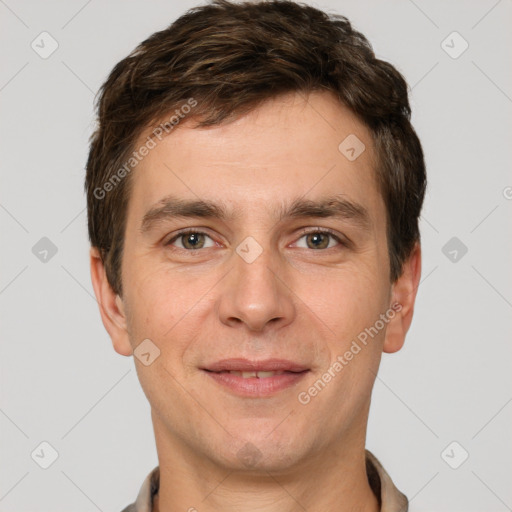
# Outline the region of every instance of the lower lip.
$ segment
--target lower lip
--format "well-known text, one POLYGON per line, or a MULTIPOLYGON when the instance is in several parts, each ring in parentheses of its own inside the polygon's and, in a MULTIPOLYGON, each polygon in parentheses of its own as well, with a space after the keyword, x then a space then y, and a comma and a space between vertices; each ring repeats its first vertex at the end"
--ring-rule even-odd
POLYGON ((286 372, 282 374, 264 378, 251 377, 247 378, 228 373, 218 373, 205 370, 205 373, 217 382, 240 396, 249 397, 263 397, 270 396, 276 393, 294 385, 304 378, 308 371, 298 372, 286 372))

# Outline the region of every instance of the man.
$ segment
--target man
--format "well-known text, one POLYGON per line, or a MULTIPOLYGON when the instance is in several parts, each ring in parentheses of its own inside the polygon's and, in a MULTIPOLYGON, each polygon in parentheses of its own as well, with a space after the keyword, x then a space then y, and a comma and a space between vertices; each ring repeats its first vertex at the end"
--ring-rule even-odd
POLYGON ((396 69, 375 57, 369 43, 342 16, 330 16, 314 8, 288 1, 232 3, 220 0, 187 12, 167 29, 154 34, 116 66, 102 88, 98 107, 99 125, 92 138, 86 178, 92 278, 104 325, 118 354, 134 356, 138 376, 151 408, 159 465, 148 475, 135 502, 124 511, 372 511, 407 511, 407 500, 365 445, 371 393, 382 353, 400 350, 410 325, 421 269, 418 223, 426 182, 422 148, 411 124, 406 82, 396 69))

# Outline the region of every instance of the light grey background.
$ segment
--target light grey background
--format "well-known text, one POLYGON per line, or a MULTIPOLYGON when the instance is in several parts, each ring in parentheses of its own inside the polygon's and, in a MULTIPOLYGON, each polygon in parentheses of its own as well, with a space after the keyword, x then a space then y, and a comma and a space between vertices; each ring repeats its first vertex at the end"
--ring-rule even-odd
MULTIPOLYGON (((196 2, 93 0, 28 1, 0 0, 1 179, 0 200, 1 247, 0 262, 1 351, 0 356, 0 511, 118 511, 133 501, 145 476, 157 463, 148 405, 138 383, 132 359, 116 354, 102 325, 90 282, 83 177, 93 119, 93 96, 113 66, 149 34, 165 27, 196 2), (60 457, 45 471, 30 456, 43 440, 53 445, 60 457), (44 60, 30 46, 43 30, 49 32, 60 47, 44 60), (44 264, 31 249, 43 237, 48 237, 59 251, 44 264)), ((510 425, 512 420, 511 351, 512 272, 510 268, 512 211, 511 139, 512 85, 511 1, 348 1, 326 0, 312 4, 347 16, 371 41, 378 56, 398 66, 412 87, 413 122, 422 141, 427 160, 429 187, 422 221, 423 273, 414 322, 403 351, 384 357, 374 392, 367 445, 381 460, 399 488, 410 497, 412 510, 486 512, 512 510, 510 425), (455 30, 470 44, 466 51, 454 60, 440 44, 455 30), (455 236, 469 249, 464 256, 456 246, 441 250, 455 236), (464 449, 470 456, 457 470, 448 466, 459 461, 464 449), (453 440, 459 445, 440 455, 453 440)), ((452 53, 461 49, 463 41, 452 35, 445 43, 452 53)))

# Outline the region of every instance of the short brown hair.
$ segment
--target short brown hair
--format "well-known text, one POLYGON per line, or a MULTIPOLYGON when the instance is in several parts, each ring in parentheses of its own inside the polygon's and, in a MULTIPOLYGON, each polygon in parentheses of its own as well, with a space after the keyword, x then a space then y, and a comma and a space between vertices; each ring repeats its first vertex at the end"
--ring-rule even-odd
POLYGON ((200 120, 196 127, 215 125, 243 115, 269 99, 285 93, 296 92, 306 94, 315 91, 328 91, 354 112, 372 133, 378 158, 377 178, 387 209, 387 233, 390 261, 390 277, 393 282, 401 275, 403 263, 420 237, 418 223, 426 185, 425 166, 420 142, 410 122, 411 113, 405 78, 390 64, 376 58, 370 44, 362 34, 355 30, 344 16, 328 14, 311 6, 287 0, 232 2, 225 0, 215 0, 209 4, 191 9, 167 28, 153 34, 116 65, 101 88, 97 99, 98 127, 92 135, 85 179, 88 214, 88 227, 91 244, 99 249, 110 285, 115 293, 122 294, 121 267, 127 208, 130 192, 130 176, 112 183, 112 179, 120 176, 121 166, 129 159, 139 135, 194 97, 193 116, 200 120), (108 194, 104 185, 109 181, 108 194))

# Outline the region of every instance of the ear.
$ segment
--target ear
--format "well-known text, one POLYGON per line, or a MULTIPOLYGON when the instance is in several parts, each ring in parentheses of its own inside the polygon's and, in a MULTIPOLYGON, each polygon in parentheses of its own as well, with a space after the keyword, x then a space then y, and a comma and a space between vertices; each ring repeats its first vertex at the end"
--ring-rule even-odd
POLYGON ((396 314, 389 322, 387 328, 383 347, 383 351, 387 353, 393 353, 401 349, 404 343, 406 334, 411 324, 413 315, 415 301, 421 274, 421 248, 419 243, 416 243, 409 257, 403 265, 403 271, 401 275, 392 286, 391 301, 390 307, 394 310, 396 314))
POLYGON ((128 356, 132 355, 133 351, 130 344, 127 327, 124 304, 122 299, 119 295, 115 294, 108 281, 103 262, 100 256, 99 251, 96 247, 92 247, 90 251, 90 266, 92 282, 96 298, 99 305, 102 321, 104 326, 111 338, 115 351, 122 355, 128 356))

